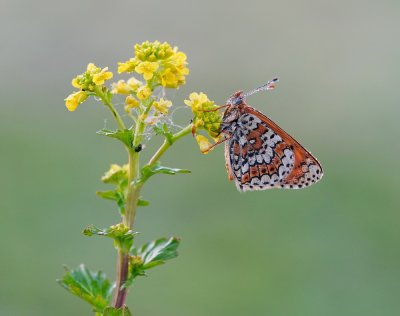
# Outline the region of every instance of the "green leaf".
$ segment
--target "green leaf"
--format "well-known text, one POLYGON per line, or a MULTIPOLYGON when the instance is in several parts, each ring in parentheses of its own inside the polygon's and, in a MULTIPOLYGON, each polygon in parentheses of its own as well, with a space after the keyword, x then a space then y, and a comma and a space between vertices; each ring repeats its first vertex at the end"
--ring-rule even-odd
POLYGON ((93 272, 87 269, 82 263, 77 269, 71 270, 65 267, 66 272, 63 278, 57 280, 58 283, 72 294, 77 296, 84 300, 93 306, 95 311, 101 313, 110 303, 112 295, 115 285, 110 282, 102 271, 93 272))
POLYGON ((151 242, 145 244, 138 248, 133 247, 131 250, 131 254, 134 256, 138 256, 142 259, 143 269, 145 270, 164 263, 168 260, 172 259, 178 256, 177 249, 180 243, 180 239, 175 237, 169 238, 161 238, 151 242))
POLYGON ((167 261, 178 256, 177 249, 180 243, 180 239, 174 237, 169 238, 160 238, 154 241, 144 244, 140 248, 132 247, 130 253, 129 270, 128 277, 125 283, 121 286, 127 288, 132 284, 134 279, 139 276, 144 276, 146 275, 145 271, 159 265, 163 264, 167 261))
POLYGON ((112 200, 116 201, 119 208, 120 214, 123 215, 125 214, 125 198, 123 194, 118 190, 111 190, 107 191, 97 191, 96 194, 100 197, 105 199, 112 200))
POLYGON ((109 307, 105 308, 103 312, 103 316, 132 316, 132 315, 127 306, 124 306, 120 308, 109 307))
POLYGON ((134 237, 137 233, 134 232, 126 226, 121 223, 120 224, 114 225, 106 229, 99 229, 93 225, 89 225, 83 230, 83 234, 90 237, 91 236, 96 235, 109 237, 113 239, 115 247, 125 253, 128 253, 132 246, 133 245, 134 237))
POLYGON ((173 144, 173 134, 169 131, 168 126, 166 123, 161 124, 160 122, 153 127, 153 129, 157 135, 163 135, 171 146, 172 142, 173 144))
POLYGON ((137 205, 140 206, 147 206, 151 203, 149 201, 141 199, 138 199, 137 205))
POLYGON ((96 193, 99 197, 110 200, 117 200, 117 192, 113 190, 108 190, 110 191, 97 191, 96 193))
POLYGON ((160 173, 165 174, 174 175, 178 173, 190 173, 191 171, 186 169, 170 168, 171 167, 160 166, 158 163, 152 166, 147 165, 142 168, 140 172, 141 172, 141 178, 137 182, 142 183, 146 181, 152 176, 160 173))
POLYGON ((127 146, 127 147, 132 148, 133 140, 134 140, 132 131, 128 129, 120 130, 114 130, 116 131, 111 130, 103 129, 96 132, 99 135, 108 136, 106 137, 114 138, 119 140, 127 146))
POLYGON ((141 248, 138 253, 142 258, 144 262, 144 268, 147 269, 151 268, 157 265, 165 263, 165 261, 172 259, 178 256, 177 248, 178 248, 180 241, 178 238, 173 237, 168 239, 162 238, 144 245, 141 248))

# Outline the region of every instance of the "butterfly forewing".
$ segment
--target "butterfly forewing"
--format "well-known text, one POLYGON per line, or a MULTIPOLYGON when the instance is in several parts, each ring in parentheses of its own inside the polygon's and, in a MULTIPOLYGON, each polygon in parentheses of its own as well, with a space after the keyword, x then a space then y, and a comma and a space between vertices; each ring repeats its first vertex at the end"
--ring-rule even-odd
POLYGON ((242 104, 237 120, 229 123, 229 128, 224 131, 228 139, 225 146, 225 154, 227 171, 230 179, 234 179, 237 187, 240 191, 255 190, 263 190, 273 188, 289 188, 296 189, 309 186, 321 179, 322 175, 322 167, 314 157, 295 140, 276 124, 264 115, 247 105, 242 104))

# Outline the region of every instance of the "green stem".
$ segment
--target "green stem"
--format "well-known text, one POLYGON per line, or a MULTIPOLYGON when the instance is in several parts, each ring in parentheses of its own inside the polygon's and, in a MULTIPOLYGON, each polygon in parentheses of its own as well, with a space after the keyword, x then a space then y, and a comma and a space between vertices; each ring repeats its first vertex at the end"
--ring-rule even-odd
POLYGON ((96 86, 94 90, 95 94, 103 101, 104 105, 106 105, 110 110, 119 128, 119 129, 123 130, 126 129, 125 125, 122 119, 119 114, 116 110, 108 96, 108 93, 102 91, 101 87, 97 86, 96 86))
MULTIPOLYGON (((135 183, 135 180, 140 177, 139 152, 137 152, 132 148, 128 148, 129 165, 128 180, 129 185, 127 194, 125 215, 123 217, 123 223, 133 230, 136 214, 138 201, 142 184, 135 183)), ((116 288, 113 304, 115 308, 121 308, 125 303, 127 292, 127 288, 121 288, 128 276, 129 262, 129 253, 123 253, 119 248, 118 253, 116 288)), ((191 133, 192 129, 192 125, 190 124, 179 132, 173 135, 169 141, 165 140, 163 144, 149 161, 148 165, 154 165, 158 160, 173 143, 187 134, 191 133)), ((145 124, 143 120, 138 117, 134 134, 133 148, 136 148, 142 141, 145 124)), ((148 106, 143 113, 147 114, 151 106, 148 106)))
POLYGON ((175 134, 169 139, 165 139, 163 143, 146 165, 151 166, 155 164, 160 158, 168 149, 174 143, 181 138, 191 133, 192 129, 192 124, 190 124, 184 128, 180 131, 175 134))
MULTIPOLYGON (((135 180, 140 176, 139 173, 140 168, 139 161, 139 157, 140 153, 128 147, 128 188, 126 200, 126 209, 123 218, 123 223, 132 230, 135 222, 138 201, 142 184, 135 184, 135 180)), ((125 303, 127 292, 127 288, 121 288, 124 283, 127 279, 129 270, 129 253, 123 253, 120 248, 118 251, 117 271, 116 278, 116 289, 113 304, 115 308, 121 308, 125 303)), ((142 139, 145 126, 144 122, 139 118, 138 118, 134 134, 133 148, 137 148, 142 139)))

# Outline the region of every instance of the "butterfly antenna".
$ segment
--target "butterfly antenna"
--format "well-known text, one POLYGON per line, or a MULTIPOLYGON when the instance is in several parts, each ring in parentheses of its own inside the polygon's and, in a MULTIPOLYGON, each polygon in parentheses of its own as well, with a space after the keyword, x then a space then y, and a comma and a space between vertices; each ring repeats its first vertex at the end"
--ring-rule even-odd
POLYGON ((244 94, 244 97, 247 97, 261 91, 268 90, 273 90, 275 87, 275 83, 279 81, 279 79, 277 78, 275 78, 269 81, 265 84, 248 92, 244 94))

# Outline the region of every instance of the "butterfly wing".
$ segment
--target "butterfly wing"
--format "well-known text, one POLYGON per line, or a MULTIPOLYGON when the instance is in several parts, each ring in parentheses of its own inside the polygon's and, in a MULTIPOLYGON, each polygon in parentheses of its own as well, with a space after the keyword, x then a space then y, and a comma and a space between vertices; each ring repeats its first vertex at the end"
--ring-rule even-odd
POLYGON ((276 124, 264 115, 251 107, 246 106, 237 120, 236 125, 231 128, 232 133, 225 147, 225 152, 226 164, 229 178, 234 180, 239 191, 256 190, 263 190, 273 188, 284 188, 297 189, 309 186, 319 181, 323 174, 322 168, 316 158, 314 157, 294 139, 276 124))

